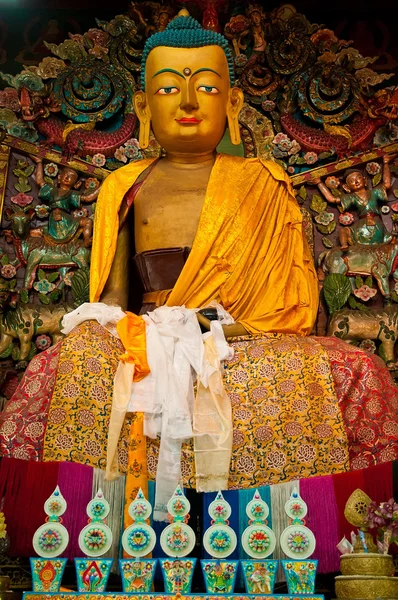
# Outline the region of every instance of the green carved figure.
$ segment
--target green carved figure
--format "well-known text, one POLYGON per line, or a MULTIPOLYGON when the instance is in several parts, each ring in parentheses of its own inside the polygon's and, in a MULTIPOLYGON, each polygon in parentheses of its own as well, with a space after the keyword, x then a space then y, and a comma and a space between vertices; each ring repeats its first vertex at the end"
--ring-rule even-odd
POLYGON ((44 178, 42 158, 31 157, 37 163, 36 176, 36 182, 40 187, 38 197, 48 204, 49 212, 49 216, 48 225, 43 229, 43 233, 48 235, 54 241, 60 243, 66 243, 77 237, 82 233, 84 246, 89 247, 92 241, 92 236, 93 226, 92 219, 86 216, 75 216, 72 211, 80 208, 82 202, 91 202, 97 198, 99 191, 99 187, 90 193, 82 193, 77 190, 81 184, 78 174, 75 170, 69 167, 64 167, 60 172, 58 176, 57 186, 47 183, 44 178))
POLYGON ((5 218, 10 221, 10 230, 3 230, 7 242, 12 243, 21 264, 25 267, 24 288, 29 291, 32 287, 38 268, 52 270, 57 269, 61 270, 69 267, 88 268, 90 260, 90 249, 84 246, 76 237, 67 243, 51 243, 41 231, 30 230, 30 225, 35 210, 17 206, 10 208, 6 208, 4 212, 5 218))
POLYGON ((357 244, 370 245, 389 243, 393 235, 387 231, 380 217, 379 203, 387 201, 387 192, 391 185, 391 176, 389 164, 393 156, 384 155, 383 160, 383 183, 371 189, 368 188, 364 175, 358 170, 351 170, 346 173, 346 179, 343 187, 346 193, 340 197, 335 197, 320 179, 314 180, 326 200, 331 203, 339 203, 345 212, 352 207, 357 209, 359 220, 349 228, 340 228, 339 239, 342 251, 346 251, 349 245, 357 244))

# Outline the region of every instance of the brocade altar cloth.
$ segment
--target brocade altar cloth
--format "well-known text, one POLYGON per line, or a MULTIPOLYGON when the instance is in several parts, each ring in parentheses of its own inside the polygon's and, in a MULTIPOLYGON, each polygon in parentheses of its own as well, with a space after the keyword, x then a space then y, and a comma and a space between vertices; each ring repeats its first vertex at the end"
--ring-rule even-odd
MULTIPOLYGON (((248 488, 312 476, 362 468, 396 459, 398 455, 397 429, 398 393, 381 359, 335 339, 295 337, 277 334, 269 334, 248 339, 241 338, 233 342, 236 357, 224 366, 224 385, 231 398, 234 431, 233 452, 229 485, 234 488, 248 488)), ((97 322, 89 321, 76 328, 63 342, 36 356, 31 362, 18 389, 0 417, 0 448, 4 457, 29 460, 70 461, 105 469, 107 428, 110 414, 113 378, 122 349, 119 342, 97 322)), ((182 470, 185 486, 195 487, 192 445, 184 445, 182 453, 182 470)), ((118 453, 121 470, 127 471, 129 416, 120 439, 118 453)), ((150 477, 154 478, 158 448, 155 441, 150 441, 147 448, 147 461, 150 477)), ((144 464, 129 464, 130 473, 139 477, 144 464)))

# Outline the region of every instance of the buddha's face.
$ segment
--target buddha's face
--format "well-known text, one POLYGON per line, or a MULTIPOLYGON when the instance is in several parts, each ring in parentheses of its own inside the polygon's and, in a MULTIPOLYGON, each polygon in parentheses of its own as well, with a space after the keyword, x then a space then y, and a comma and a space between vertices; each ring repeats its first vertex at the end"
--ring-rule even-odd
MULTIPOLYGON (((146 93, 144 102, 149 109, 153 132, 160 145, 168 152, 188 154, 206 153, 215 149, 224 135, 228 108, 234 103, 234 91, 230 87, 228 63, 224 51, 219 46, 213 45, 200 48, 183 48, 157 47, 150 52, 146 64, 146 93)), ((136 104, 136 109, 140 119, 140 110, 136 104)))

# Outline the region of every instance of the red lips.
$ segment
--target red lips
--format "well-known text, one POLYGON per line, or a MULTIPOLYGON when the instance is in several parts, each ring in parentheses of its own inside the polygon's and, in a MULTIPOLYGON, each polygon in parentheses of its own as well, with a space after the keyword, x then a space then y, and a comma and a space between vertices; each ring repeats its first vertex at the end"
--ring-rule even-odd
POLYGON ((175 119, 178 123, 182 123, 182 124, 186 123, 191 124, 199 124, 201 121, 201 119, 197 119, 196 117, 184 117, 180 119, 175 119))

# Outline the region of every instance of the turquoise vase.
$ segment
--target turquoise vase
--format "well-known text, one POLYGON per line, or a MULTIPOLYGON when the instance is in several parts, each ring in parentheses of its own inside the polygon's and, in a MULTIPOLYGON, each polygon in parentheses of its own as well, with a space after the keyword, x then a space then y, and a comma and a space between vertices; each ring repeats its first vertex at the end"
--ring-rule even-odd
POLYGON ((201 565, 207 593, 210 594, 233 594, 237 573, 239 561, 233 560, 222 560, 211 559, 207 560, 201 560, 201 565))
POLYGON ((242 560, 241 562, 245 585, 246 592, 251 595, 254 594, 272 594, 274 589, 275 582, 278 565, 278 560, 257 560, 242 560))
POLYGON ((109 577, 111 569, 113 563, 113 559, 74 558, 77 580, 77 591, 81 593, 84 592, 97 592, 101 593, 106 591, 106 587, 109 577))
POLYGON ((190 594, 193 575, 196 563, 196 558, 188 559, 182 558, 180 559, 166 558, 159 559, 161 567, 164 583, 165 593, 170 594, 190 594))
POLYGON ((42 592, 53 593, 59 591, 62 578, 67 560, 66 558, 55 558, 51 559, 43 558, 30 558, 31 571, 32 575, 32 588, 34 592, 44 593, 42 592))
POLYGON ((313 594, 315 589, 315 582, 318 560, 283 560, 281 561, 285 575, 289 594, 313 594))
POLYGON ((151 591, 157 564, 157 559, 133 559, 120 559, 119 561, 123 590, 126 593, 147 593, 151 591))

